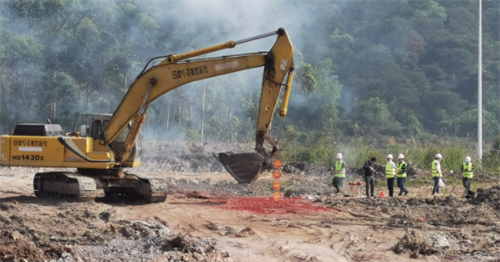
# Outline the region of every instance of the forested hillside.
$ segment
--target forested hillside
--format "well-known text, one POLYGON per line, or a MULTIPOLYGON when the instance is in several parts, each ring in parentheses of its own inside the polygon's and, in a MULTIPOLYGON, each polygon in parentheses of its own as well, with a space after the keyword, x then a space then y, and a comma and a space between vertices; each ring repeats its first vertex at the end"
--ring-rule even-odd
MULTIPOLYGON (((314 143, 316 139, 374 135, 413 136, 437 135, 465 137, 477 135, 478 23, 478 0, 429 0, 283 1, 129 1, 13 0, 0 2, 0 132, 7 133, 19 122, 45 122, 47 118, 69 130, 75 113, 113 112, 132 81, 151 57, 179 53, 273 31, 280 27, 286 28, 296 48, 295 61, 297 68, 289 110, 284 126, 289 138, 314 143)), ((180 88, 162 97, 150 106, 144 131, 149 139, 187 139, 198 142, 201 137, 201 122, 205 123, 204 136, 207 141, 251 141, 254 133, 262 75, 262 68, 193 83, 180 88), (203 97, 206 110, 202 115, 203 97)), ((500 1, 483 0, 483 51, 484 137, 490 141, 500 131, 500 1)), ((269 39, 223 52, 229 54, 269 50, 275 39, 269 39)))

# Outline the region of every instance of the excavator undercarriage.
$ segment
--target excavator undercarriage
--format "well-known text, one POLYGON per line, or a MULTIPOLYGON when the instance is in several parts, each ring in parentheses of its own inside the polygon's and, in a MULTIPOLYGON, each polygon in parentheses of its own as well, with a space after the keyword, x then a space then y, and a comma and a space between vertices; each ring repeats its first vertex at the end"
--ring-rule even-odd
POLYGON ((37 173, 34 178, 33 184, 34 192, 37 197, 53 196, 71 198, 80 201, 91 201, 96 198, 113 197, 117 197, 130 199, 152 203, 165 201, 167 194, 167 185, 165 180, 156 178, 149 178, 116 170, 114 175, 106 169, 106 174, 103 175, 103 170, 97 170, 81 169, 76 172, 57 172, 37 173))

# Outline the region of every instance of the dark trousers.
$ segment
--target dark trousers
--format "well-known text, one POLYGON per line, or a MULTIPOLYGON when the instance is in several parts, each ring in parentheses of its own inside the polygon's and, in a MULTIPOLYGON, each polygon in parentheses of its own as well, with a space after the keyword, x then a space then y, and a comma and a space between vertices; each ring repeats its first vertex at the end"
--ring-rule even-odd
POLYGON ((463 185, 467 192, 469 192, 471 187, 471 178, 466 178, 465 176, 463 179, 463 185))
POLYGON ((476 195, 475 194, 471 189, 471 184, 472 178, 468 178, 464 177, 463 180, 463 185, 465 189, 465 197, 468 199, 472 198, 476 195))
POLYGON ((439 193, 439 181, 440 177, 433 177, 434 182, 434 186, 432 194, 439 193))
POLYGON ((399 194, 400 196, 404 193, 408 192, 405 187, 406 177, 398 177, 397 180, 397 185, 399 189, 400 187, 400 192, 399 194))
POLYGON ((389 197, 393 197, 394 191, 394 178, 387 178, 387 182, 389 193, 389 197))
POLYGON ((333 185, 336 189, 337 190, 336 193, 339 193, 340 189, 341 188, 343 187, 343 183, 344 177, 334 177, 332 184, 333 184, 333 185))
POLYGON ((476 194, 470 190, 470 183, 472 182, 472 178, 464 177, 462 181, 463 186, 464 184, 465 190, 465 197, 469 197, 472 196, 472 197, 476 194))
POLYGON ((365 176, 366 193, 367 197, 373 197, 374 195, 374 188, 375 184, 374 181, 374 177, 372 176, 365 176), (369 194, 369 190, 370 192, 372 194, 369 194), (371 191, 370 189, 371 186, 371 191))

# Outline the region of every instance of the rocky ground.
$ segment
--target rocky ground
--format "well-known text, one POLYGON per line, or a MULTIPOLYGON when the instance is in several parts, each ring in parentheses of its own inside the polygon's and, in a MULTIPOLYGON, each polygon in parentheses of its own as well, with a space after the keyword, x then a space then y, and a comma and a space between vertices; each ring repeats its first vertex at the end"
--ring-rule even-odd
POLYGON ((216 240, 194 238, 179 232, 172 231, 166 222, 154 217, 146 221, 128 221, 114 208, 110 207, 98 206, 94 203, 83 203, 61 202, 49 200, 38 201, 33 204, 33 199, 26 197, 15 197, 13 201, 6 200, 0 206, 0 244, 0 260, 5 261, 130 261, 231 261, 227 253, 219 250, 216 244, 216 240), (44 212, 44 208, 39 208, 39 205, 52 205, 56 206, 51 213, 44 212))
POLYGON ((430 198, 417 197, 405 198, 345 199, 324 200, 324 205, 365 217, 367 221, 381 224, 379 230, 404 230, 405 234, 392 249, 395 253, 408 255, 412 258, 417 258, 421 256, 438 255, 441 260, 452 261, 492 261, 500 256, 500 208, 499 204, 500 186, 480 191, 479 196, 475 200, 467 201, 452 194, 430 198))
MULTIPOLYGON (((83 203, 57 199, 36 199, 32 193, 32 174, 48 169, 0 167, 0 261, 246 261, 494 261, 500 261, 500 184, 498 178, 483 176, 484 182, 475 199, 466 200, 460 187, 450 185, 442 189, 441 195, 434 197, 430 195, 432 185, 430 181, 410 188, 411 193, 404 197, 367 199, 350 194, 347 182, 343 194, 332 196, 331 178, 326 169, 302 162, 285 163, 282 192, 288 197, 280 201, 271 200, 272 182, 270 171, 264 173, 251 185, 239 185, 212 160, 211 152, 231 151, 238 152, 251 151, 251 147, 241 145, 232 147, 185 145, 172 143, 158 145, 145 154, 143 165, 137 171, 166 179, 170 186, 170 195, 166 202, 148 205, 112 200, 83 203)), ((361 179, 362 169, 348 169, 348 182, 361 179)), ((410 180, 421 180, 426 171, 416 170, 410 172, 410 180)), ((376 194, 388 190, 377 185, 376 194)), ((377 181, 382 182, 384 178, 378 177, 377 181)))

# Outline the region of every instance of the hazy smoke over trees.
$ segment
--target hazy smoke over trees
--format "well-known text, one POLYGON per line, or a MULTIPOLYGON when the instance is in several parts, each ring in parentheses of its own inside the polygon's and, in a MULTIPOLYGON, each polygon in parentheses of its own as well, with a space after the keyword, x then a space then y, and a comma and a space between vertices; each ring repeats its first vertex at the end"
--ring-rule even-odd
MULTIPOLYGON (((295 46, 296 75, 285 128, 289 136, 304 143, 322 137, 337 139, 342 136, 377 134, 399 136, 433 134, 457 136, 474 135, 477 129, 477 1, 462 0, 452 1, 402 0, 374 1, 99 1, 48 0, 44 1, 1 1, 0 7, 0 131, 7 132, 18 122, 44 122, 48 117, 55 123, 61 123, 68 132, 75 113, 112 113, 130 84, 150 58, 173 53, 180 53, 273 31, 281 27, 286 28, 295 46)), ((188 139, 199 142, 202 119, 203 89, 205 93, 205 140, 234 141, 252 141, 254 133, 262 78, 262 67, 190 84, 174 90, 153 103, 148 110, 148 119, 143 131, 148 139, 188 139)), ((485 137, 491 138, 500 130, 499 47, 500 2, 483 0, 484 125, 485 137)), ((269 50, 276 39, 273 37, 210 55, 235 54, 269 50)))

